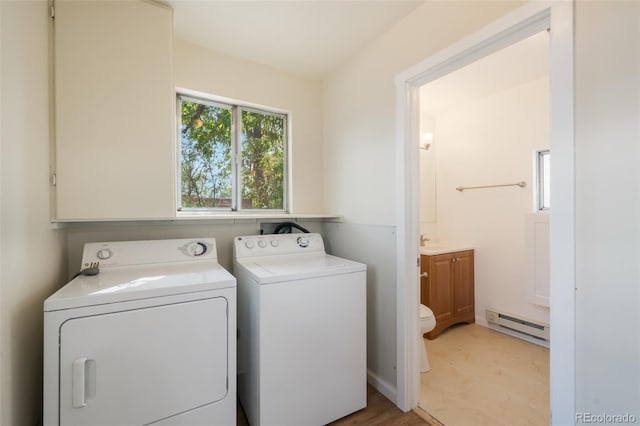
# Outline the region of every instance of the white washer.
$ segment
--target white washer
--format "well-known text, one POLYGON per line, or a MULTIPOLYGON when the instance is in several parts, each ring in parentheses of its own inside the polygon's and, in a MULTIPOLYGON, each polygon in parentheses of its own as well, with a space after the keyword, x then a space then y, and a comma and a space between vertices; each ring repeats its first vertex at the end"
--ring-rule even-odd
POLYGON ((322 237, 318 234, 277 234, 273 235, 235 237, 234 242, 234 274, 238 280, 238 394, 250 424, 254 426, 298 426, 323 425, 366 407, 366 265, 326 254, 322 237))
POLYGON ((218 264, 215 238, 198 239, 89 243, 84 246, 82 269, 97 261, 100 265, 100 274, 93 276, 79 276, 44 301, 44 426, 181 425, 230 425, 236 422, 236 279, 218 264))

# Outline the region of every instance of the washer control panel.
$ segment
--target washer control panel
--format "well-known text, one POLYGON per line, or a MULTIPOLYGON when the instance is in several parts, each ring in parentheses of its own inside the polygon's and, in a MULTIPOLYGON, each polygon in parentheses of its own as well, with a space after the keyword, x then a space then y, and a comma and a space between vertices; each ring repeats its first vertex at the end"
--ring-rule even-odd
POLYGON ((214 238, 195 238, 193 239, 181 239, 109 242, 86 243, 84 246, 81 269, 86 268, 93 264, 98 264, 100 268, 122 266, 193 261, 217 261, 216 243, 214 238))
POLYGON ((305 233, 296 233, 294 234, 277 234, 246 236, 242 236, 234 238, 234 254, 237 258, 257 256, 277 255, 314 252, 325 252, 323 240, 321 234, 305 233))

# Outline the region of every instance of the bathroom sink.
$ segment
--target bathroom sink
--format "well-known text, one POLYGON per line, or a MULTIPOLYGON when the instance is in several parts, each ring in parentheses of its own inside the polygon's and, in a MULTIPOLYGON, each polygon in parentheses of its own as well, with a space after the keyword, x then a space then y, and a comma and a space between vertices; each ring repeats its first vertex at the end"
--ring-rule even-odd
POLYGON ((450 247, 446 246, 438 245, 428 245, 430 246, 425 246, 420 248, 420 252, 421 254, 430 255, 440 254, 449 251, 450 247))
POLYGON ((469 246, 460 246, 454 245, 450 246, 442 245, 437 245, 429 245, 420 247, 420 254, 427 255, 435 255, 455 252, 474 249, 469 246))

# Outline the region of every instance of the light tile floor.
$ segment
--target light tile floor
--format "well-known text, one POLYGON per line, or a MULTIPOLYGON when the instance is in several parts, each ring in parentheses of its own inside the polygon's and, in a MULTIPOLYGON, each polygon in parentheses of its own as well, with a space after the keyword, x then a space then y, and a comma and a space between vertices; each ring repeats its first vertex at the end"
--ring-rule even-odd
POLYGON ((499 426, 533 425, 537 426, 549 424, 549 350, 544 348, 475 324, 452 327, 433 340, 425 339, 431 367, 429 372, 421 374, 421 392, 419 406, 447 426, 488 425, 499 426))

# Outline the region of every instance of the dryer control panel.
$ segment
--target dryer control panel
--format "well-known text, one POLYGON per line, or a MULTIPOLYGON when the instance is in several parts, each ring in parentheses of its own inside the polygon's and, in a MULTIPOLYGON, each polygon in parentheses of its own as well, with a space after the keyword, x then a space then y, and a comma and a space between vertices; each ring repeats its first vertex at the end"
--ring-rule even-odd
POLYGON ((84 245, 81 270, 93 264, 98 263, 100 268, 165 263, 192 261, 217 261, 216 243, 214 238, 195 238, 193 239, 178 239, 135 241, 104 242, 88 243, 84 245))
POLYGON ((321 235, 314 233, 293 233, 291 234, 275 234, 267 235, 239 236, 234 239, 234 254, 236 258, 260 256, 282 255, 300 253, 325 253, 324 243, 321 235))

